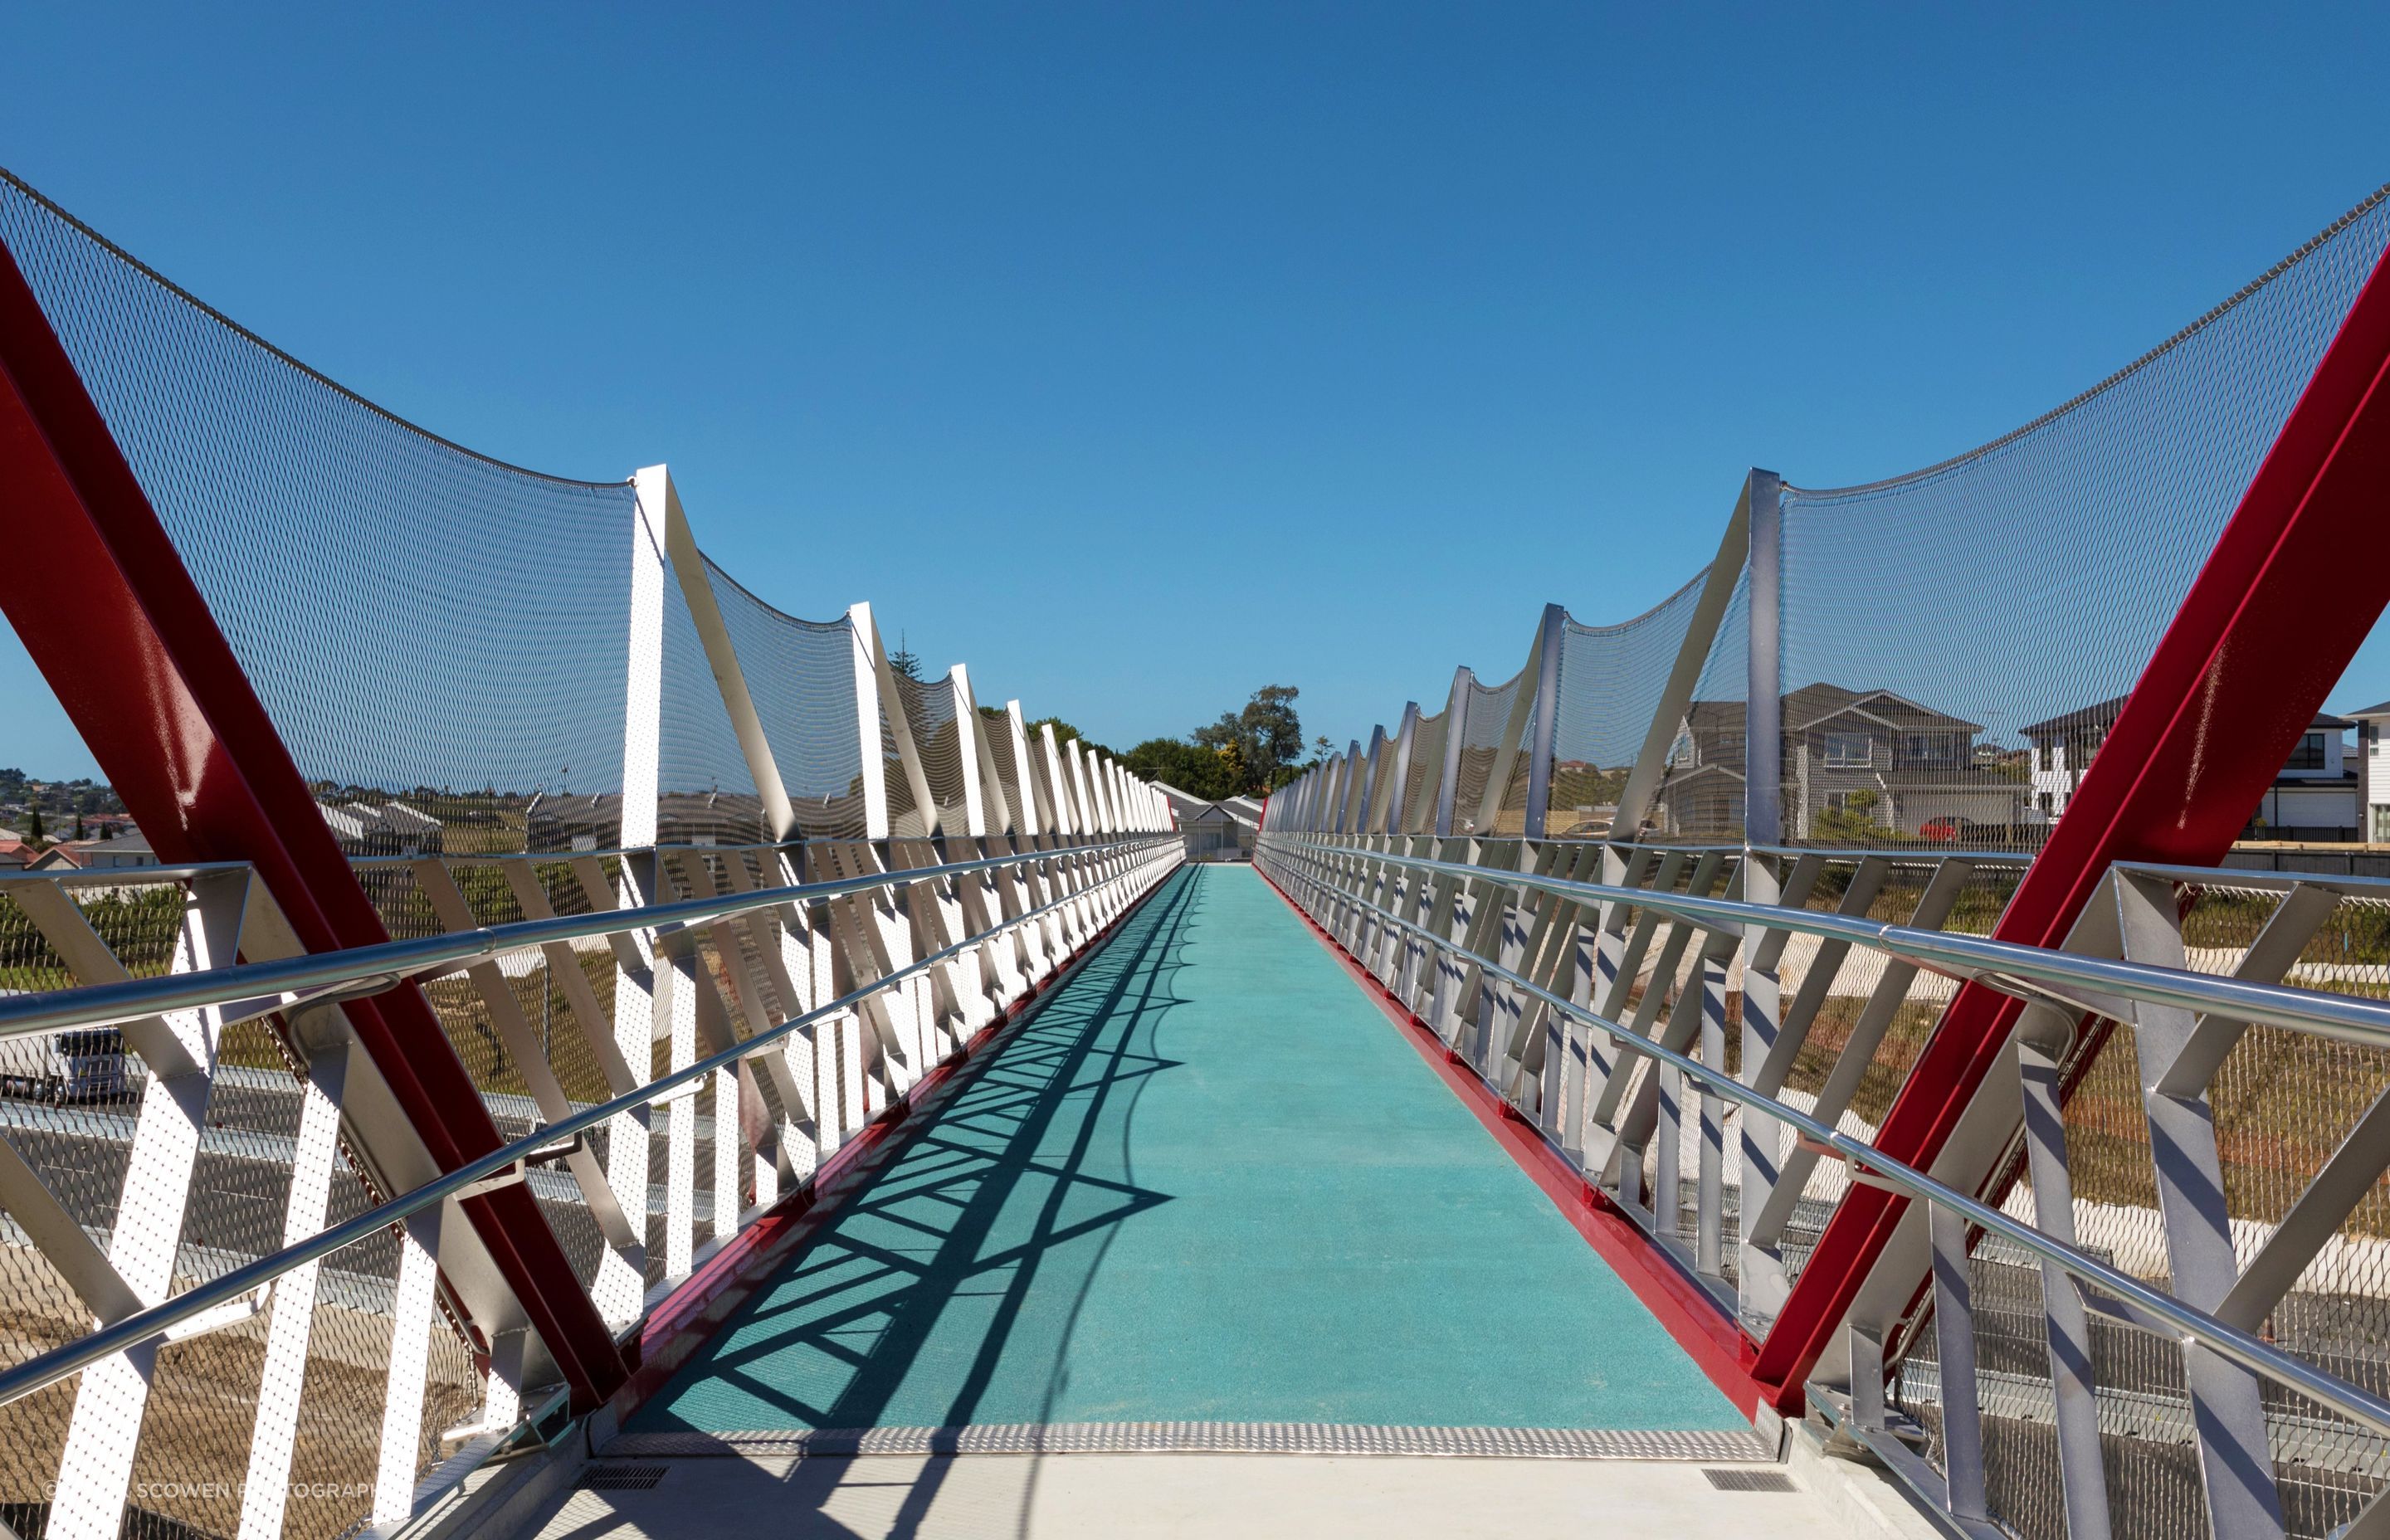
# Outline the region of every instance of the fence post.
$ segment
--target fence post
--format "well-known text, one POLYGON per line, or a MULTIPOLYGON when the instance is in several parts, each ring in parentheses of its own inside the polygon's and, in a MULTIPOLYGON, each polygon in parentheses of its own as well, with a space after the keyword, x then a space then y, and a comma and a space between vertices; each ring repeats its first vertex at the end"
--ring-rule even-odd
POLYGON ((1523 829, 1525 839, 1538 841, 1545 839, 1556 736, 1556 709, 1561 661, 1567 613, 1561 605, 1548 603, 1542 615, 1536 647, 1538 663, 1530 728, 1532 735, 1523 829))
MULTIPOLYGON (((1743 502, 1748 534, 1744 565, 1748 576, 1746 678, 1744 850, 1738 869, 1744 901, 1774 905, 1782 899, 1778 869, 1757 848, 1781 844, 1780 477, 1754 468, 1747 478, 1743 502)), ((1738 1311, 1744 1321, 1759 1328, 1773 1319, 1788 1288, 1781 1261, 1747 1244, 1759 1213, 1758 1194, 1780 1165, 1782 1128, 1774 1121, 1747 1110, 1742 1115, 1738 1311)), ((1741 1079, 1753 1084, 1771 1054, 1781 1022, 1780 978, 1774 966, 1761 966, 1769 931, 1751 925, 1743 932, 1741 1013, 1741 1079)))
POLYGON ((1781 480, 1775 472, 1754 468, 1749 474, 1746 492, 1749 512, 1748 666, 1746 686, 1744 841, 1748 866, 1748 848, 1783 843, 1780 793, 1782 745, 1780 654, 1781 480))
POLYGON ((1453 832, 1454 807, 1468 693, 1474 677, 1465 665, 1456 670, 1445 719, 1445 751, 1443 770, 1438 790, 1434 831, 1438 837, 1449 837, 1453 832))

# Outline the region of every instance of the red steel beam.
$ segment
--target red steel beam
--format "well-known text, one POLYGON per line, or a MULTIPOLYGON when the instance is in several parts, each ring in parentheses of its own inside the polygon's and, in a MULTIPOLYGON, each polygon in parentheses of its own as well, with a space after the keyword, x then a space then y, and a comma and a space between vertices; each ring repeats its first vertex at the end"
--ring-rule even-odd
MULTIPOLYGON (((1997 940, 2059 947, 2113 862, 2132 860, 2197 866, 2217 865, 2390 598, 2390 566, 2383 556, 2383 509, 2390 475, 2390 253, 2369 277, 2059 821, 1994 930, 1997 940)), ((1834 1214, 1757 1355, 1752 1370, 1787 1411, 1799 1407, 1804 1383, 1892 1236, 1908 1200, 1877 1187, 1854 1187, 1834 1214)), ((1960 989, 1886 1116, 1876 1143, 1888 1154, 1921 1169, 1935 1160, 1991 1069, 2022 1007, 2018 1000, 1971 982, 1960 989)))
MULTIPOLYGON (((71 575, 71 581, 0 583, 0 606, 162 862, 249 861, 310 952, 371 944, 390 939, 292 760, 14 260, 0 245, 0 473, 6 476, 14 554, 24 571, 71 575)), ((595 1405, 625 1378, 623 1357, 528 1191, 519 1183, 465 1201, 461 1207, 582 1403, 595 1405)), ((503 1139, 427 1000, 412 983, 344 1007, 353 1028, 434 1160, 447 1171, 500 1147, 503 1139)))

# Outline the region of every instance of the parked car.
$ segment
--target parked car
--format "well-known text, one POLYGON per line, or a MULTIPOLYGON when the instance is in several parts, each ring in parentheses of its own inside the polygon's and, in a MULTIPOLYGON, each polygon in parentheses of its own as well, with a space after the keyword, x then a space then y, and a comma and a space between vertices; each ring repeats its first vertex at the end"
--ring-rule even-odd
POLYGON ((2037 846, 2046 835, 2046 830, 2011 824, 1986 824, 1961 817, 1947 816, 1931 819, 1919 826, 1920 839, 1931 842, 1960 844, 1976 848, 2005 849, 2037 846))
POLYGON ((121 1029, 113 1027, 92 1027, 0 1038, 0 1089, 19 1097, 37 1097, 60 1102, 112 1099, 127 1096, 135 1086, 121 1029))

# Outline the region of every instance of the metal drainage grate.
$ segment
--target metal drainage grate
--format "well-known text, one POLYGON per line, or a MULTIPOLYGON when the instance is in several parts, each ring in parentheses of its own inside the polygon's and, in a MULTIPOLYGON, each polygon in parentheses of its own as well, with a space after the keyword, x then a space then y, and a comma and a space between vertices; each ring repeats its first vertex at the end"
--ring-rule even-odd
POLYGON ((584 1472, 576 1485, 581 1490, 648 1490, 657 1487, 667 1473, 668 1467, 658 1465, 614 1465, 589 1467, 584 1472))
POLYGON ((1703 1473, 1714 1489, 1721 1491, 1761 1493, 1793 1493, 1800 1490, 1786 1474, 1775 1469, 1703 1468, 1703 1473))
POLYGON ((1774 1449, 1749 1428, 1731 1431, 1617 1431, 1280 1423, 1126 1422, 1062 1424, 987 1424, 965 1426, 621 1434, 603 1452, 613 1457, 665 1457, 906 1454, 1224 1453, 1662 1460, 1766 1460, 1774 1449))

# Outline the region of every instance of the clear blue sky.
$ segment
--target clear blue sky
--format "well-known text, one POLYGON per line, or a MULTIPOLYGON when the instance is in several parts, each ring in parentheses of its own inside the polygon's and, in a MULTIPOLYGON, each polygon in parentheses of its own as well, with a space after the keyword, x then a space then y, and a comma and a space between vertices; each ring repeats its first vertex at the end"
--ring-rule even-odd
MULTIPOLYGON (((1706 560, 1746 466, 1825 487, 1891 475, 1966 449, 2049 407, 2168 335, 2390 176, 2381 102, 2390 10, 2068 9, 1315 6, 16 7, 6 22, 0 161, 231 315, 396 412, 507 460, 595 479, 669 461, 703 544, 761 596, 821 618, 863 597, 932 665, 968 660, 982 695, 1063 715, 1116 747, 1192 727, 1270 680, 1299 685, 1305 725, 1343 743, 1417 697, 1433 706, 1458 661, 1507 675, 1548 598, 1593 622, 1642 610, 1706 560)), ((91 764, 13 643, 0 656, 0 764, 71 776, 91 764)), ((2332 703, 2390 697, 2390 650, 2377 637, 2332 703)))

